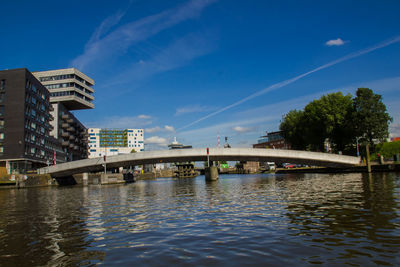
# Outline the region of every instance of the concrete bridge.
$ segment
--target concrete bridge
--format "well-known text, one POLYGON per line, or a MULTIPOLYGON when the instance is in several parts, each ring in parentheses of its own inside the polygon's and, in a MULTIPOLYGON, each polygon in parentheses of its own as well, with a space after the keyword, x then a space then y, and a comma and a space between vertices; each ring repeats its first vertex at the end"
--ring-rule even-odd
MULTIPOLYGON (((196 161, 207 161, 207 148, 197 148, 195 149, 182 149, 155 151, 150 151, 112 156, 107 157, 105 162, 103 157, 74 161, 45 167, 38 170, 39 174, 50 174, 54 177, 62 177, 74 174, 88 172, 98 172, 104 170, 104 165, 106 162, 107 168, 114 168, 132 166, 147 164, 179 162, 196 161)), ((325 153, 292 150, 241 148, 209 148, 209 155, 210 161, 243 161, 274 162, 279 163, 288 162, 296 164, 304 164, 316 166, 337 167, 344 167, 356 165, 360 163, 360 158, 356 157, 325 153)))

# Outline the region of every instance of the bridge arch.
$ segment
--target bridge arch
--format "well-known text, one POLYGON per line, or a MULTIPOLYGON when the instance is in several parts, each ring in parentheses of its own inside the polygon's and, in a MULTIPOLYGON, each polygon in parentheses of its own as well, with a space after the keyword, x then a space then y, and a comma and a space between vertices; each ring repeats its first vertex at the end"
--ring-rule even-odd
MULTIPOLYGON (((87 159, 64 163, 42 168, 38 170, 40 174, 50 174, 55 177, 61 177, 79 173, 101 171, 103 170, 103 164, 107 163, 107 167, 113 168, 140 165, 148 164, 195 161, 207 161, 207 152, 206 148, 196 148, 194 149, 182 149, 155 151, 147 151, 138 153, 124 154, 107 157, 105 162, 103 157, 87 159)), ((317 166, 336 167, 344 167, 356 165, 360 163, 360 158, 358 157, 316 152, 290 150, 270 149, 248 148, 210 148, 209 153, 210 161, 255 161, 264 162, 269 161, 279 163, 288 162, 298 164, 305 164, 317 166)))

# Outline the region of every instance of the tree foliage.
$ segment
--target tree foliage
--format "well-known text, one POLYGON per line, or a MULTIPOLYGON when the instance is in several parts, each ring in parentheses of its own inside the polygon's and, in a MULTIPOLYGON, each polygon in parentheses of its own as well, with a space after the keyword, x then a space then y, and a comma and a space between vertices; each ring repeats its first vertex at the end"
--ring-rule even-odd
POLYGON ((400 154, 400 141, 395 141, 397 142, 386 142, 378 145, 376 149, 376 152, 383 156, 387 159, 392 158, 397 154, 400 154))
POLYGON ((318 99, 311 102, 305 106, 304 110, 292 110, 284 116, 279 128, 283 133, 284 138, 290 143, 293 149, 305 149, 319 151, 324 151, 324 145, 327 139, 335 152, 342 151, 354 147, 355 141, 357 137, 363 137, 371 143, 375 139, 384 140, 388 135, 388 124, 392 119, 386 111, 386 107, 383 103, 380 95, 376 95, 369 88, 359 88, 354 99, 350 94, 344 95, 340 92, 325 95, 318 99))
POLYGON ((344 149, 347 143, 351 141, 351 133, 348 129, 348 122, 352 112, 352 96, 349 94, 344 96, 341 92, 337 92, 322 96, 320 99, 313 101, 306 106, 304 110, 304 115, 306 119, 306 142, 311 145, 312 150, 323 151, 324 149, 324 143, 327 138, 333 145, 335 150, 340 151, 344 149))
POLYGON ((285 115, 280 125, 280 130, 284 132, 282 134, 286 141, 291 144, 292 149, 296 149, 303 150, 306 148, 306 144, 305 139, 303 134, 304 122, 304 112, 299 110, 292 110, 287 114, 285 115))
POLYGON ((374 139, 382 142, 388 137, 389 133, 389 123, 393 120, 388 113, 385 105, 382 101, 382 95, 374 94, 372 90, 368 88, 359 88, 356 93, 356 97, 354 98, 353 109, 354 107, 353 118, 353 123, 355 132, 357 136, 362 138, 366 141, 372 144, 374 139))

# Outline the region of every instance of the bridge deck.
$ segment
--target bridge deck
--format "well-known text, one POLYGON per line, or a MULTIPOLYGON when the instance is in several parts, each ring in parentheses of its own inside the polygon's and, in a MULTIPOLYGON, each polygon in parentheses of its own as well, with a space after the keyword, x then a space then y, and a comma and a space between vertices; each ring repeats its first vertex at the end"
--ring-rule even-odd
MULTIPOLYGON (((360 158, 356 157, 333 154, 326 153, 290 150, 268 149, 240 148, 210 148, 209 153, 210 161, 245 161, 274 162, 279 163, 288 162, 298 164, 305 164, 317 166, 336 167, 354 166, 360 163, 360 158)), ((198 148, 194 149, 180 149, 172 150, 150 151, 112 156, 106 157, 106 163, 109 168, 132 166, 147 164, 194 161, 207 161, 207 155, 206 148, 198 148)), ((66 176, 78 173, 99 171, 103 171, 104 157, 81 160, 54 165, 39 169, 39 174, 50 174, 54 176, 66 176)))

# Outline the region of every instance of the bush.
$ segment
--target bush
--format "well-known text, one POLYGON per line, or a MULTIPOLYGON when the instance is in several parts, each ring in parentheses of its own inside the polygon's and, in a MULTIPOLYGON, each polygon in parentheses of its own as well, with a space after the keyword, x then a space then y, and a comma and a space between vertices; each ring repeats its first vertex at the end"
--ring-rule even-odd
POLYGON ((395 154, 400 154, 400 141, 395 141, 397 142, 387 142, 377 145, 376 151, 377 151, 376 153, 384 156, 385 159, 389 159, 393 158, 395 154))

